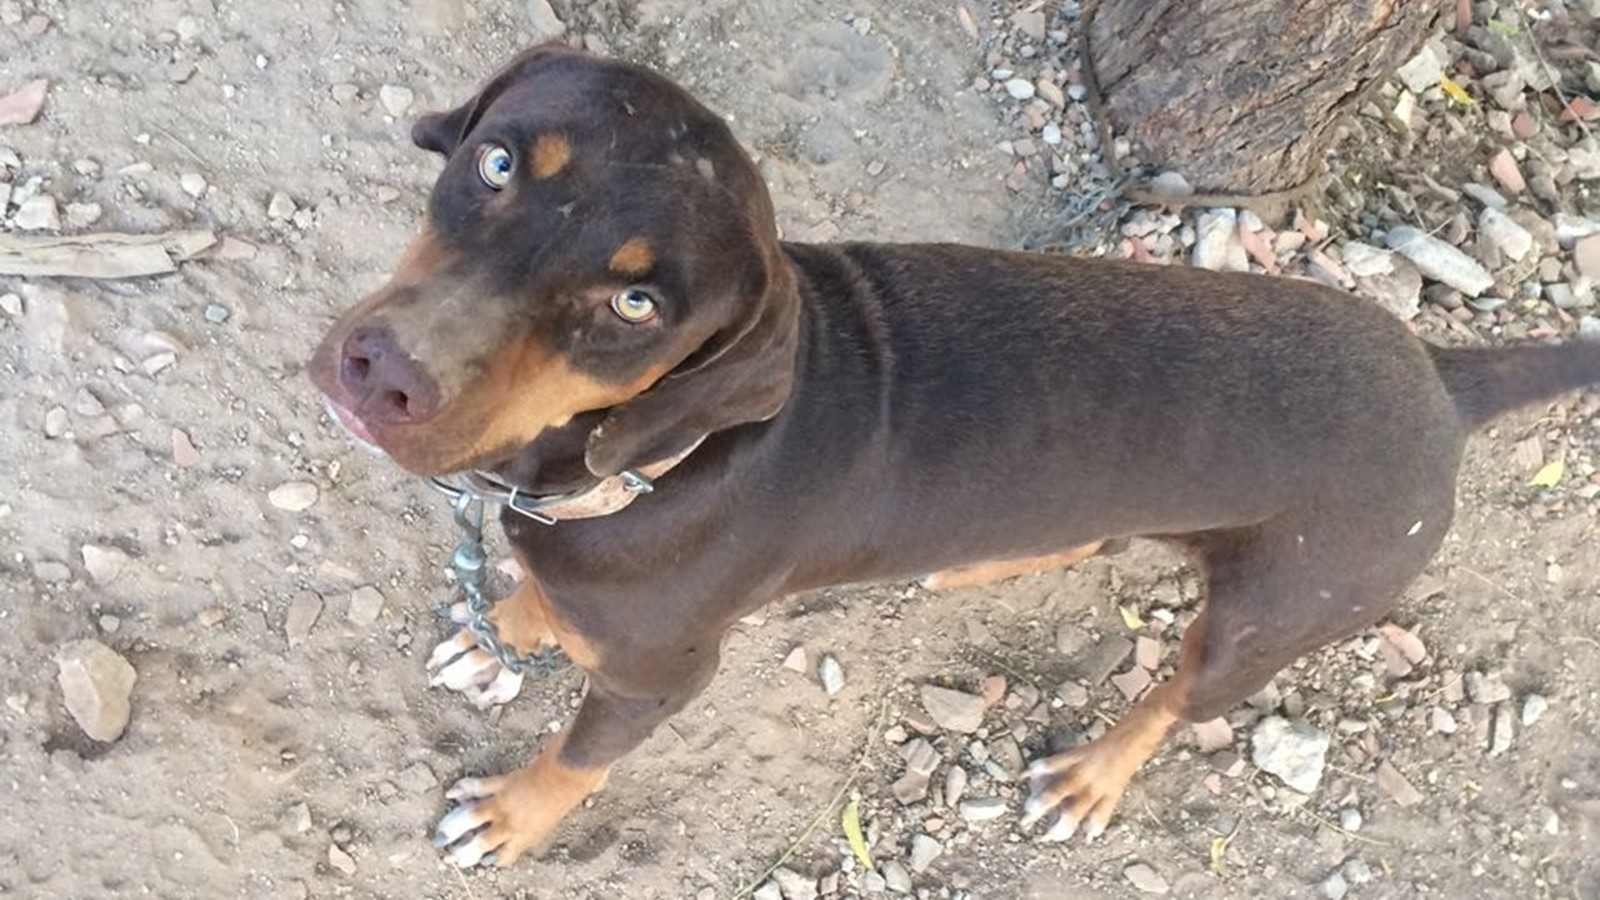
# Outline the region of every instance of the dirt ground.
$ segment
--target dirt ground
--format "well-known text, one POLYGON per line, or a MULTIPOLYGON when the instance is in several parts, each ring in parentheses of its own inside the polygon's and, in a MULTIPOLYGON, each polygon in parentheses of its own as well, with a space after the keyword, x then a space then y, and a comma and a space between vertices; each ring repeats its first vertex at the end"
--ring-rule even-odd
MULTIPOLYGON (((1013 695, 990 711, 987 736, 1016 733, 1031 758, 1051 739, 1117 715, 1127 704, 1110 683, 1090 683, 1090 705, 1027 722, 1029 691, 1048 698, 1094 648, 1127 633, 1116 605, 1141 609, 1170 654, 1178 632, 1147 613, 1193 607, 1176 560, 1145 547, 1068 571, 936 595, 903 584, 793 598, 733 634, 716 684, 613 774, 609 786, 566 823, 552 849, 506 872, 458 873, 428 843, 451 780, 517 766, 575 705, 582 683, 575 672, 533 685, 495 716, 427 685, 422 659, 448 631, 435 609, 450 593, 443 566, 454 535, 439 495, 353 445, 328 419, 301 370, 330 317, 381 281, 415 226, 438 163, 405 139, 414 113, 452 103, 531 38, 525 5, 452 0, 277 4, 234 0, 0 1, 0 91, 33 76, 54 82, 42 120, 0 131, 0 141, 59 203, 101 204, 95 229, 150 232, 203 225, 250 244, 254 253, 185 264, 177 275, 122 282, 0 279, 23 309, 0 320, 0 772, 0 893, 21 897, 401 897, 722 898, 738 895, 793 845, 789 868, 818 877, 841 871, 844 895, 867 890, 832 814, 806 832, 862 757, 852 786, 878 858, 905 858, 912 834, 934 834, 945 850, 914 882, 925 897, 1080 898, 1141 896, 1124 871, 1143 862, 1182 897, 1321 897, 1330 873, 1371 871, 1349 885, 1352 897, 1600 897, 1600 574, 1593 504, 1536 490, 1509 460, 1525 440, 1574 459, 1600 456, 1599 403, 1575 398, 1512 418, 1472 445, 1455 535, 1399 618, 1423 637, 1434 662, 1405 680, 1389 678, 1369 639, 1330 649, 1278 679, 1283 706, 1334 735, 1328 775, 1307 799, 1250 766, 1208 780, 1247 749, 1255 706, 1237 712, 1234 748, 1204 755, 1183 735, 1153 761, 1124 801, 1118 827, 1094 845, 1036 845, 1007 818, 971 823, 929 801, 902 807, 889 790, 905 766, 892 742, 920 709, 914 687, 936 678, 975 691, 988 675, 1005 675, 1013 695), (111 745, 86 739, 64 709, 53 657, 60 645, 89 636, 113 646, 138 670, 130 729, 111 745), (1544 695, 1550 709, 1493 756, 1479 742, 1488 707, 1453 695, 1463 670, 1500 674, 1515 696, 1544 695), (780 663, 796 645, 840 661, 848 683, 835 697, 780 663), (270 491, 292 481, 317 485, 316 503, 295 513, 269 502, 270 491), (353 591, 369 585, 386 598, 376 622, 349 615, 353 591), (1385 760, 1422 794, 1406 806, 1374 774, 1385 760), (321 614, 291 646, 285 621, 296 604, 321 614), (1447 703, 1463 725, 1454 735, 1430 729, 1430 710, 1447 703), (1335 827, 1350 808, 1365 819, 1358 831, 1335 827), (268 215, 280 191, 298 212, 268 215)), ((659 65, 727 115, 766 168, 788 236, 956 240, 1005 246, 1030 227, 1039 205, 1010 194, 995 101, 970 89, 984 62, 946 0, 852 5, 844 0, 607 0, 559 7, 572 28, 622 55, 659 65)), ((934 746, 976 773, 967 794, 1019 799, 1020 789, 986 772, 968 739, 940 733, 934 746)))

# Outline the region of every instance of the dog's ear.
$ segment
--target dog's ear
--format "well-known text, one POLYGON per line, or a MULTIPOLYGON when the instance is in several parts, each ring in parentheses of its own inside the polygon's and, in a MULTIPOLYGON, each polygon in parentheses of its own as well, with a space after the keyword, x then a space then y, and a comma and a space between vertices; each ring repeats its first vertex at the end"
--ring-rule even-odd
POLYGON ((711 337, 699 350, 641 394, 615 407, 589 435, 585 458, 589 471, 606 478, 625 469, 666 459, 691 447, 710 433, 774 417, 791 394, 794 377, 797 321, 792 289, 785 301, 766 304, 756 322, 711 337))
POLYGON ((492 101, 518 79, 526 76, 534 65, 553 56, 571 51, 565 45, 554 42, 536 46, 520 54, 491 78, 476 95, 460 106, 448 111, 423 114, 414 125, 410 134, 414 144, 422 149, 449 156, 456 151, 492 101))

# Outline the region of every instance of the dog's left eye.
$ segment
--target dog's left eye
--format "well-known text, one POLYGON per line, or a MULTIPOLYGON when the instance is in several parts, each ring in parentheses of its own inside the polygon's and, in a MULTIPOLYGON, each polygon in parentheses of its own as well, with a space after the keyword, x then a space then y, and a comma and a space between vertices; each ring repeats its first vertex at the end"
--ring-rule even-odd
POLYGON ((486 185, 495 190, 503 189, 511 180, 514 164, 510 152, 503 147, 496 145, 486 145, 480 153, 478 167, 480 176, 486 185))
POLYGON ((658 312, 656 301, 645 291, 638 289, 631 289, 614 295, 611 300, 611 308, 623 320, 631 324, 640 324, 654 319, 658 312))

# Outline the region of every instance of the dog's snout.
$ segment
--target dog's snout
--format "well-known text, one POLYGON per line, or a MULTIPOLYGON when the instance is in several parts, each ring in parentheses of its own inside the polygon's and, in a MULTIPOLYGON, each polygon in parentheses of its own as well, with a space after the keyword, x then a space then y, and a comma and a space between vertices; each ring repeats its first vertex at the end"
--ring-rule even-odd
POLYGON ((420 363, 403 349, 387 327, 358 328, 344 341, 339 368, 339 383, 354 401, 354 412, 364 420, 384 424, 417 424, 433 418, 439 411, 441 403, 439 383, 420 363))

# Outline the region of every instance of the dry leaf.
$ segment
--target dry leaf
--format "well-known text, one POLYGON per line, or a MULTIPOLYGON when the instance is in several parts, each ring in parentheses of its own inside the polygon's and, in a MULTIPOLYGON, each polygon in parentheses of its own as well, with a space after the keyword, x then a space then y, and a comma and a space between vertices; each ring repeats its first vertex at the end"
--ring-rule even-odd
POLYGON ((217 236, 212 231, 181 231, 147 235, 112 232, 64 237, 40 237, 0 234, 0 274, 28 277, 79 277, 99 279, 119 279, 171 273, 176 270, 176 264, 193 258, 217 244, 217 236))
POLYGON ((1136 630, 1143 627, 1144 623, 1137 611, 1132 605, 1118 605, 1117 609, 1125 626, 1130 630, 1136 630))
POLYGON ((957 4, 957 12, 958 18, 962 26, 967 32, 972 40, 977 41, 981 38, 976 24, 971 13, 962 2, 957 4))
POLYGON ((1231 838, 1226 836, 1213 836, 1210 846, 1210 867, 1212 872, 1220 878, 1228 878, 1228 873, 1225 856, 1231 838))
POLYGON ((35 121, 45 101, 49 85, 47 79, 38 79, 25 84, 20 88, 0 98, 0 126, 9 125, 26 125, 35 121))
POLYGON ((1540 469, 1529 482, 1531 487, 1551 488, 1557 485, 1564 476, 1565 464, 1563 458, 1557 458, 1540 469))
POLYGON ((865 867, 869 869, 873 868, 873 862, 861 828, 859 805, 856 800, 851 800, 844 809, 841 820, 841 825, 848 843, 857 860, 865 867))
POLYGON ((1439 77, 1440 85, 1443 90, 1451 99, 1464 105, 1472 105, 1476 103, 1462 86, 1442 72, 1439 77))

